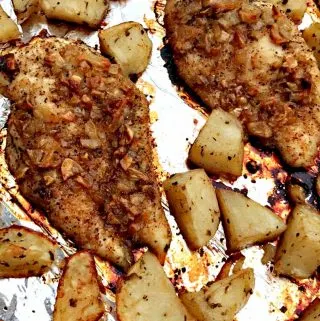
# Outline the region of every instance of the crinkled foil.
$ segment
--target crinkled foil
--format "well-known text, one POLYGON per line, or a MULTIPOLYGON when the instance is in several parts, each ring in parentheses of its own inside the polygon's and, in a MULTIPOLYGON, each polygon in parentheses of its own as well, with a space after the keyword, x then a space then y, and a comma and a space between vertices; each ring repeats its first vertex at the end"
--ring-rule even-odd
MULTIPOLYGON (((105 21, 107 27, 126 21, 136 21, 142 23, 148 31, 153 43, 153 52, 149 67, 136 84, 150 101, 150 116, 156 144, 157 164, 160 181, 170 174, 187 171, 186 160, 190 144, 194 141, 206 118, 206 111, 186 93, 176 81, 175 75, 170 73, 172 66, 170 53, 164 43, 165 31, 162 25, 165 0, 155 2, 151 0, 128 0, 119 2, 112 1, 109 13, 105 21)), ((254 267, 256 279, 255 290, 248 303, 237 316, 237 321, 282 321, 295 319, 301 310, 305 308, 313 298, 320 295, 320 284, 315 279, 305 280, 294 283, 287 279, 276 277, 272 274, 272 265, 263 265, 261 261, 264 251, 262 247, 254 246, 241 252, 245 257, 244 267, 254 267)), ((200 289, 204 284, 215 279, 223 266, 233 261, 226 253, 225 238, 222 226, 207 247, 193 253, 189 251, 169 211, 164 197, 163 205, 172 228, 173 239, 164 269, 178 290, 182 288, 192 291, 200 289)), ((59 277, 61 272, 58 264, 41 278, 15 279, 0 280, 0 321, 51 321, 59 277)), ((20 195, 14 180, 8 171, 4 158, 6 131, 5 125, 10 109, 10 104, 7 99, 0 97, 0 128, 2 128, 0 139, 0 227, 20 224, 39 230, 57 240, 61 246, 60 261, 66 256, 76 252, 73 244, 65 239, 54 229, 50 225, 43 215, 32 208, 26 200, 20 195)), ((271 206, 276 213, 285 218, 291 210, 286 200, 284 186, 287 176, 272 153, 260 152, 248 144, 245 150, 245 163, 253 162, 260 164, 259 171, 254 174, 250 173, 245 165, 243 175, 235 182, 222 181, 218 178, 213 178, 216 185, 225 184, 247 193, 249 197, 265 205, 271 206)), ((73 39, 81 39, 90 46, 98 48, 97 32, 61 23, 48 22, 43 15, 35 15, 22 26, 24 43, 44 29, 51 35, 73 39)), ((115 320, 114 293, 116 283, 120 276, 109 264, 97 259, 98 270, 106 290, 105 296, 106 313, 102 320, 115 320)), ((0 0, 7 13, 16 21, 10 0, 0 0)))

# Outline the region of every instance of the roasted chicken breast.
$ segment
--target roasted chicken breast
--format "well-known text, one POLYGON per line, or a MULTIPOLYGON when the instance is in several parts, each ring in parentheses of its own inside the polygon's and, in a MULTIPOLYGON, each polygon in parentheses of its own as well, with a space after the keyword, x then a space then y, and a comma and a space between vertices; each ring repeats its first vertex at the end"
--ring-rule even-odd
POLYGON ((181 77, 194 92, 212 109, 220 107, 234 114, 242 121, 249 135, 258 137, 263 143, 276 146, 286 163, 294 167, 308 167, 314 164, 320 140, 319 124, 320 120, 320 73, 315 59, 294 23, 283 13, 271 4, 261 1, 231 0, 167 0, 165 22, 169 44, 173 51, 175 64, 181 77))
POLYGON ((131 246, 132 241, 149 246, 158 256, 163 261, 171 239, 170 229, 161 206, 161 199, 153 166, 151 136, 149 128, 149 110, 147 101, 131 81, 123 76, 118 65, 112 64, 106 59, 83 44, 56 38, 36 38, 27 45, 13 49, 10 53, 0 57, 1 78, 0 91, 13 102, 12 110, 8 123, 8 135, 6 151, 6 157, 9 168, 16 179, 23 195, 46 213, 52 225, 74 241, 79 247, 91 250, 102 257, 125 269, 129 267, 132 261, 131 246))

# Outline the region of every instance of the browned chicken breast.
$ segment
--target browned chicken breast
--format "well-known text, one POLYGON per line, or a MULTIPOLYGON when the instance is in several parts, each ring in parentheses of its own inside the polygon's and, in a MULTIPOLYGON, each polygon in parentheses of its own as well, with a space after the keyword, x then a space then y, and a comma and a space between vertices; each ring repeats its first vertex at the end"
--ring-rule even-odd
POLYGON ((24 196, 45 212, 54 227, 63 232, 81 248, 89 249, 100 256, 126 269, 130 266, 132 260, 131 241, 147 245, 163 260, 171 240, 170 229, 161 206, 160 196, 152 163, 152 147, 149 126, 149 110, 147 101, 130 80, 121 75, 120 68, 82 44, 55 38, 40 39, 36 38, 27 45, 13 50, 10 54, 0 57, 0 64, 2 72, 0 91, 14 103, 8 123, 8 137, 6 151, 6 157, 10 170, 15 177, 24 196))
POLYGON ((262 142, 277 147, 285 161, 292 167, 307 167, 313 165, 320 142, 319 124, 320 120, 320 73, 315 59, 293 22, 271 4, 260 1, 232 0, 167 0, 165 22, 169 43, 173 50, 175 62, 180 75, 191 89, 211 108, 220 107, 236 115, 245 126, 249 134, 260 138, 262 142))

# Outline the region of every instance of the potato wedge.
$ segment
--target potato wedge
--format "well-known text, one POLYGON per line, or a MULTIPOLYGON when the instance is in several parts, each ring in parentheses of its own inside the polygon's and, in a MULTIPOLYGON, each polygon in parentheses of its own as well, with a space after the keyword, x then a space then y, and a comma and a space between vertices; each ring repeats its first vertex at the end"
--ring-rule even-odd
POLYGON ((320 23, 318 22, 313 22, 310 26, 303 31, 302 35, 308 45, 312 50, 314 55, 317 60, 318 64, 320 63, 320 23))
POLYGON ((22 23, 28 19, 38 8, 39 0, 13 0, 14 9, 18 19, 19 24, 20 23, 22 23))
POLYGON ((84 24, 89 26, 93 28, 97 28, 100 24, 104 18, 107 12, 108 8, 108 0, 97 0, 93 1, 83 0, 66 0, 62 1, 56 0, 40 0, 40 5, 46 16, 51 19, 56 19, 60 20, 74 23, 79 24, 84 24))
POLYGON ((244 248, 254 244, 270 241, 276 238, 286 229, 286 225, 277 215, 267 208, 262 206, 254 201, 239 193, 233 191, 220 189, 216 191, 222 217, 223 224, 227 239, 227 247, 230 252, 238 251, 244 248))
POLYGON ((203 169, 197 169, 187 172, 174 175, 169 179, 164 182, 164 187, 169 204, 170 209, 175 218, 180 229, 190 249, 196 250, 205 245, 213 237, 217 230, 219 224, 220 212, 214 188, 211 181, 203 169))
POLYGON ((20 36, 20 32, 17 25, 16 24, 6 13, 0 5, 0 43, 3 43, 12 40, 18 39, 20 36))
POLYGON ((192 313, 198 320, 205 321, 232 321, 237 313, 244 307, 253 291, 255 283, 254 273, 252 269, 246 269, 240 271, 229 277, 213 283, 198 292, 180 294, 180 298, 191 314, 192 313))
POLYGON ((80 251, 67 259, 67 263, 59 283, 57 295, 53 317, 53 321, 98 321, 103 316, 105 309, 101 297, 99 282, 94 259, 90 253, 86 251, 80 251))
POLYGON ((320 299, 318 298, 316 298, 303 312, 302 316, 297 320, 299 321, 315 321, 320 320, 320 299))
POLYGON ((278 247, 275 260, 275 269, 276 273, 289 276, 296 278, 307 278, 312 275, 320 264, 320 216, 318 212, 307 205, 297 205, 294 209, 292 214, 289 218, 288 227, 281 239, 280 244, 278 247))
POLYGON ((165 274, 163 269, 155 256, 148 251, 142 257, 130 270, 127 276, 123 281, 116 295, 117 314, 120 321, 161 321, 165 320, 172 321, 188 321, 195 320, 188 312, 177 296, 173 286, 165 274))
POLYGON ((147 67, 151 56, 152 48, 152 43, 142 25, 136 22, 126 22, 101 31, 99 33, 100 44, 102 53, 103 53, 114 58, 117 63, 121 66, 122 70, 125 75, 136 74, 142 73, 147 67))
POLYGON ((286 13, 288 17, 292 19, 295 23, 300 23, 307 9, 307 0, 267 0, 277 6, 286 13))
POLYGON ((53 263, 55 258, 55 253, 58 248, 57 244, 50 240, 43 234, 22 226, 13 225, 11 227, 0 229, 0 278, 22 278, 34 276, 40 276, 49 270, 53 263))
POLYGON ((204 168, 207 172, 219 174, 222 173, 238 176, 242 174, 242 168, 244 149, 244 145, 243 141, 244 137, 242 125, 236 117, 220 109, 215 109, 211 114, 196 140, 192 146, 189 153, 189 159, 198 166, 204 168))

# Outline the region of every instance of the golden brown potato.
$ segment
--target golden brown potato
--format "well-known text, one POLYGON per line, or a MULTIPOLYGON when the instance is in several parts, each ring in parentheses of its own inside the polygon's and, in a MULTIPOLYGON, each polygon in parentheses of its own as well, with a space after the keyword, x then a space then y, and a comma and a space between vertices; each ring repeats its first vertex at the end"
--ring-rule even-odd
POLYGON ((309 47, 312 49, 313 53, 317 60, 317 61, 319 65, 320 59, 320 23, 316 22, 313 22, 310 26, 303 31, 302 35, 309 47))
POLYGON ((130 270, 127 276, 121 284, 116 296, 117 314, 120 321, 162 321, 166 320, 175 321, 196 321, 188 312, 177 296, 173 286, 165 274, 162 267, 156 257, 148 251, 142 257, 130 270))
POLYGON ((151 56, 152 48, 152 43, 142 25, 136 22, 125 22, 107 29, 99 31, 99 35, 101 50, 103 53, 114 58, 117 63, 121 66, 122 70, 125 75, 136 74, 142 73, 147 67, 151 56))
POLYGON ((18 19, 19 24, 20 23, 22 23, 28 19, 38 8, 39 0, 13 0, 14 9, 18 19))
POLYGON ((80 24, 85 24, 93 28, 97 28, 100 24, 104 18, 107 12, 108 6, 108 0, 96 0, 92 1, 84 0, 40 0, 40 5, 46 16, 51 19, 56 19, 69 22, 80 24))
POLYGON ((190 249, 195 250, 205 245, 214 235, 218 229, 220 213, 214 187, 211 181, 203 169, 198 169, 187 172, 174 175, 164 183, 164 187, 172 214, 173 214, 182 233, 190 249))
POLYGON ((246 269, 238 272, 231 276, 216 282, 206 287, 199 292, 187 293, 182 294, 180 297, 182 301, 189 311, 191 313, 199 320, 204 321, 233 321, 235 316, 243 307, 247 302, 254 289, 255 281, 253 269, 246 269))
POLYGON ((304 311, 302 315, 298 320, 299 321, 316 321, 320 320, 320 299, 318 298, 316 298, 304 311))
POLYGON ((307 0, 267 0, 270 2, 276 5, 277 6, 287 14, 294 22, 299 23, 302 19, 306 11, 307 7, 307 0))
POLYGON ((294 209, 292 214, 289 218, 288 227, 281 239, 280 244, 277 250, 275 261, 275 271, 279 274, 290 276, 296 278, 307 278, 312 275, 320 264, 320 214, 307 205, 297 205, 294 209))
POLYGON ((243 161, 244 145, 243 141, 244 137, 242 125, 236 117, 220 109, 215 109, 211 114, 196 140, 192 146, 189 153, 189 159, 198 166, 203 168, 208 172, 218 174, 223 173, 238 176, 242 174, 242 165, 243 161))
POLYGON ((294 184, 290 184, 287 189, 288 195, 291 201, 295 204, 304 204, 306 203, 306 199, 307 197, 305 189, 302 186, 294 184))
POLYGON ((10 18, 3 9, 0 4, 0 43, 3 43, 8 41, 17 39, 20 37, 20 33, 18 27, 14 21, 10 19, 10 18))
POLYGON ((13 226, 6 228, 0 230, 0 278, 23 278, 33 276, 40 276, 49 270, 53 263, 55 258, 55 253, 58 248, 57 244, 50 240, 43 234, 22 226, 13 225, 13 226))
POLYGON ((273 244, 269 243, 268 243, 263 246, 264 254, 261 260, 261 263, 265 265, 270 262, 273 261, 276 254, 276 248, 273 244))
POLYGON ((270 241, 278 237, 287 227, 277 215, 267 208, 261 205, 239 193, 233 191, 220 189, 216 191, 218 200, 220 207, 223 224, 227 239, 227 247, 230 252, 238 251, 244 248, 254 244, 270 241))
POLYGON ((93 256, 88 251, 80 251, 67 259, 67 263, 59 283, 53 318, 54 321, 98 321, 104 315, 104 306, 101 299, 98 276, 93 256))

